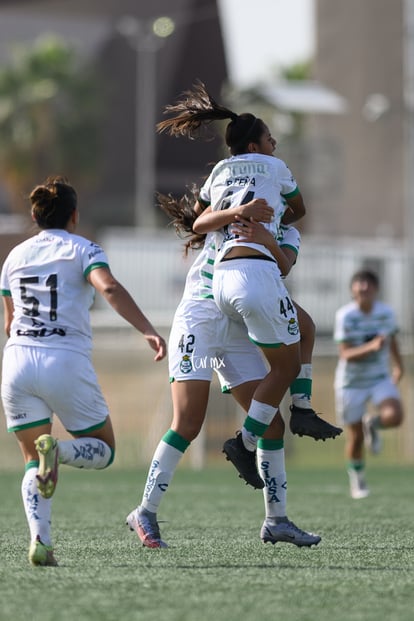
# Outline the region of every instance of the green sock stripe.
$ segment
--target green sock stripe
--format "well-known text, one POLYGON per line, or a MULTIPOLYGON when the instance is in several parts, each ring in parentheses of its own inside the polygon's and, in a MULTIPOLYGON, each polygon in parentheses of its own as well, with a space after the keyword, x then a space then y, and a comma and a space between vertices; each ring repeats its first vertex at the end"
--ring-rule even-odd
POLYGON ((290 394, 298 394, 302 393, 311 396, 312 392, 312 379, 308 378, 296 378, 290 386, 290 394))
POLYGON ((268 425, 260 422, 247 416, 244 422, 244 426, 246 430, 258 436, 263 436, 268 427, 268 425))
POLYGON ((269 439, 259 438, 257 447, 263 450, 272 450, 274 451, 279 450, 284 448, 284 440, 282 439, 269 439))
POLYGON ((163 441, 171 446, 184 453, 190 444, 191 443, 176 432, 171 429, 169 429, 164 435, 162 439, 163 441))
POLYGON ((348 469, 353 470, 358 472, 364 470, 365 466, 365 465, 364 461, 349 461, 348 464, 348 469))
POLYGON ((109 447, 111 452, 111 456, 105 468, 107 468, 113 463, 115 455, 115 449, 109 447))
POLYGON ((31 460, 25 464, 25 472, 32 468, 38 468, 39 465, 39 461, 37 460, 31 460))

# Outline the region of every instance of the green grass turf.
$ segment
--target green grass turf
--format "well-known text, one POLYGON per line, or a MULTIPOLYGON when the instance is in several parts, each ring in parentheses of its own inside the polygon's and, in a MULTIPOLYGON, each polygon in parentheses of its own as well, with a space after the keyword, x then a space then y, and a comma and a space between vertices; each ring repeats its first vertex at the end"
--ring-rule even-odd
POLYGON ((365 500, 353 501, 349 498, 346 474, 342 468, 288 468, 289 491, 288 496, 289 515, 299 526, 320 533, 323 539, 319 547, 299 549, 290 544, 264 545, 258 537, 263 516, 262 494, 243 484, 229 463, 199 472, 179 468, 159 514, 163 535, 170 547, 165 550, 150 550, 142 548, 136 536, 124 526, 124 517, 140 499, 146 472, 111 470, 100 472, 78 471, 62 467, 54 502, 53 528, 56 554, 60 565, 56 568, 32 568, 27 561, 28 533, 20 498, 20 473, 0 473, 1 593, 1 618, 5 620, 58 621, 80 620, 207 621, 283 620, 292 621, 412 621, 414 605, 413 585, 414 549, 414 499, 411 468, 376 466, 369 468, 369 479, 372 495, 365 500))

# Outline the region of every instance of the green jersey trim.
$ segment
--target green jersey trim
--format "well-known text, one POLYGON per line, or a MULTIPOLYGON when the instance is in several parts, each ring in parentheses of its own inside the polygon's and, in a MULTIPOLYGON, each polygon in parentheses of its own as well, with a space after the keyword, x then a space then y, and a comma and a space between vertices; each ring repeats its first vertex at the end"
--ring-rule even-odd
POLYGON ((281 195, 285 198, 291 198, 299 194, 300 192, 299 188, 297 185, 296 189, 289 193, 285 194, 282 193, 281 195))
POLYGON ((104 268, 108 268, 109 270, 109 266, 107 263, 103 262, 99 262, 91 265, 84 271, 84 277, 87 277, 91 271, 95 270, 93 269, 104 268))
POLYGON ((279 245, 281 246, 279 247, 284 248, 288 248, 292 250, 296 255, 297 257, 298 253, 298 249, 294 246, 289 244, 283 244, 283 243, 279 245))
POLYGON ((5 297, 11 297, 11 291, 6 289, 1 289, 0 292, 1 295, 5 297))

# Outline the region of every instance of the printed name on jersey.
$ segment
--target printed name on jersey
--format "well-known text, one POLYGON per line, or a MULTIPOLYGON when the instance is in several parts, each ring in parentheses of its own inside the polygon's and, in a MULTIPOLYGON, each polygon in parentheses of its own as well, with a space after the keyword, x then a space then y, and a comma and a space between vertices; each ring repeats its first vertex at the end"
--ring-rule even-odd
POLYGON ((239 177, 231 178, 227 179, 226 184, 229 186, 235 186, 244 187, 248 185, 252 185, 254 186, 256 185, 256 181, 254 177, 250 177, 246 176, 247 177, 239 177))

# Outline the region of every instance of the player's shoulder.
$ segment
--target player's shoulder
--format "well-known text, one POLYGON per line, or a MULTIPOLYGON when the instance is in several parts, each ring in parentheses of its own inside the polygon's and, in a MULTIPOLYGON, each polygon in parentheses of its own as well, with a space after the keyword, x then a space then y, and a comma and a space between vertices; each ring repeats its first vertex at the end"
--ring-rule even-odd
POLYGON ((393 307, 389 304, 381 300, 375 300, 374 310, 376 314, 393 315, 395 314, 393 307))
POLYGON ((24 254, 27 249, 31 246, 36 243, 36 239, 38 238, 38 233, 22 241, 14 246, 9 252, 6 258, 5 262, 12 262, 16 258, 24 254))
POLYGON ((348 317, 357 313, 358 313, 358 308, 355 302, 351 301, 343 305, 337 309, 336 314, 336 318, 339 319, 344 319, 348 317))

